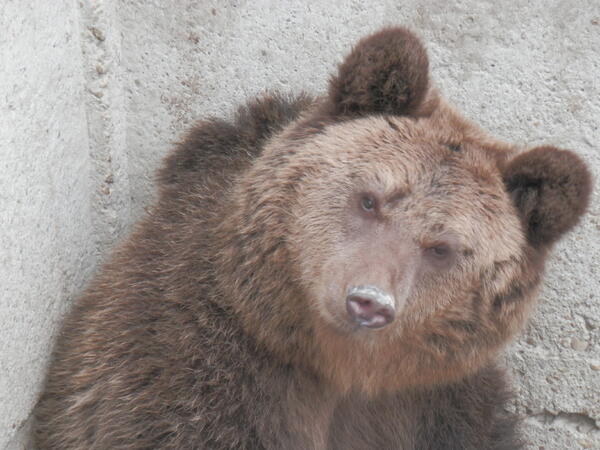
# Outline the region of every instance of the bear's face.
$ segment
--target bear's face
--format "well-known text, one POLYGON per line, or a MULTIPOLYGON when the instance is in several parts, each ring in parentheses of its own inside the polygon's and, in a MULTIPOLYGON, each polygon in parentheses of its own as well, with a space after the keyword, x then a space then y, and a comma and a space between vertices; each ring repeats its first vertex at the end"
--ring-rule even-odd
MULTIPOLYGON (((299 148, 295 162, 290 162, 287 169, 297 168, 302 177, 301 187, 291 215, 295 218, 295 231, 289 239, 296 249, 309 299, 322 318, 341 333, 361 333, 364 339, 379 339, 378 333, 397 335, 409 325, 415 326, 446 307, 467 301, 478 287, 482 269, 498 264, 519 266, 525 240, 518 214, 505 188, 496 154, 464 139, 458 141, 456 130, 449 130, 443 135, 439 125, 434 136, 429 130, 437 119, 425 118, 418 120, 389 117, 370 117, 332 126, 299 148)), ((499 282, 498 291, 506 290, 506 286, 499 282)))
POLYGON ((405 29, 387 29, 358 43, 330 83, 329 94, 270 142, 233 189, 234 205, 225 225, 219 263, 225 295, 239 313, 246 330, 283 359, 310 367, 343 390, 358 389, 372 393, 404 387, 431 385, 459 378, 483 366, 523 325, 538 286, 548 248, 578 221, 588 203, 591 181, 586 167, 574 153, 547 146, 519 152, 515 147, 493 140, 450 108, 429 84, 427 59, 421 43, 405 29))

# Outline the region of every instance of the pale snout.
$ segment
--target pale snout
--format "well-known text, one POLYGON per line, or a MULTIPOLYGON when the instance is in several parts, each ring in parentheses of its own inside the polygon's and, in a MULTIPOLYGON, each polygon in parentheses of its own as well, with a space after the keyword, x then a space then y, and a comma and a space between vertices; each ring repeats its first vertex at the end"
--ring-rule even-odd
POLYGON ((394 297, 390 294, 373 285, 362 285, 358 286, 353 286, 348 289, 348 294, 346 300, 346 309, 351 319, 356 323, 361 326, 369 328, 381 328, 387 325, 393 321, 395 316, 395 302, 394 297))

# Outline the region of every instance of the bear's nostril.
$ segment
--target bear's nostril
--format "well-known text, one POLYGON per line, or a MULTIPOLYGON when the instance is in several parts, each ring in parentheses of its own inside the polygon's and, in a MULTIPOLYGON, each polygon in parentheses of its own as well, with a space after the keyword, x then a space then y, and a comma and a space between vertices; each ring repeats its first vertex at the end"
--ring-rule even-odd
POLYGON ((346 301, 346 308, 352 320, 362 326, 370 328, 380 328, 388 324, 394 320, 395 310, 388 304, 381 303, 375 299, 356 295, 348 295, 346 301))
POLYGON ((370 299, 366 299, 358 297, 355 297, 354 300, 355 301, 359 304, 361 308, 368 308, 372 307, 372 302, 370 299))

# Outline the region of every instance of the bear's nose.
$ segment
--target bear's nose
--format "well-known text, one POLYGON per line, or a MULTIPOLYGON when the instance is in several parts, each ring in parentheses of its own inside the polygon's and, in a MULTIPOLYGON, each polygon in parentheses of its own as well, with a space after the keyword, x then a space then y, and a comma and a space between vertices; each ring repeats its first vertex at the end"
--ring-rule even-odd
POLYGON ((364 285, 350 288, 346 300, 346 308, 353 321, 362 326, 369 328, 380 328, 385 326, 393 321, 395 315, 394 298, 389 294, 372 285, 364 285))

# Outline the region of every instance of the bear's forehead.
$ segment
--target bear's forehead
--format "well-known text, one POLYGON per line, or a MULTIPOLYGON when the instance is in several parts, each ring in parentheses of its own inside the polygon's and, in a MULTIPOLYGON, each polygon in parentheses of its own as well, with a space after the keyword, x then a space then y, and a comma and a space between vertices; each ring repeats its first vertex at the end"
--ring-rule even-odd
POLYGON ((372 116, 332 125, 308 142, 307 149, 314 161, 320 161, 324 164, 329 164, 344 173, 350 172, 355 176, 375 177, 381 180, 387 178, 398 179, 399 174, 404 174, 409 182, 414 183, 418 177, 435 175, 439 177, 477 180, 480 184, 497 186, 500 179, 500 170, 497 163, 504 158, 504 153, 495 154, 484 141, 480 142, 458 130, 438 121, 382 116, 372 116))

